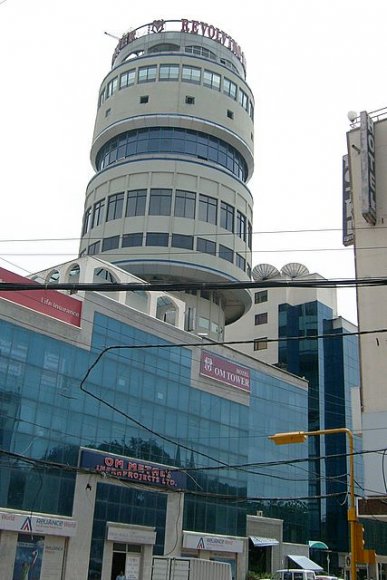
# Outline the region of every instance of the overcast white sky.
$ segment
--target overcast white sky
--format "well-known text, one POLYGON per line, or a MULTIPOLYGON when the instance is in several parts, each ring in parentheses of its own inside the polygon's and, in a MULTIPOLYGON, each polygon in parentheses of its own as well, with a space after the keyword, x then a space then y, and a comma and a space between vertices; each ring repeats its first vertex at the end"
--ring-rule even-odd
MULTIPOLYGON (((93 175, 89 155, 99 87, 109 68, 116 41, 105 35, 104 31, 120 36, 129 29, 159 18, 204 20, 226 31, 242 46, 247 58, 247 80, 256 97, 255 174, 249 185, 255 199, 253 265, 266 261, 280 268, 288 262, 303 262, 311 272, 318 272, 328 278, 354 276, 352 249, 344 249, 341 243, 341 158, 346 151, 347 111, 372 110, 387 106, 387 76, 385 72, 387 3, 383 0, 257 0, 243 3, 215 0, 197 0, 193 3, 113 0, 0 0, 0 161, 0 185, 2 214, 0 240, 0 265, 23 275, 66 261, 77 255, 86 184, 93 175), (242 5, 255 12, 242 12, 242 5)), ((346 291, 339 294, 339 314, 355 321, 354 292, 346 291)))

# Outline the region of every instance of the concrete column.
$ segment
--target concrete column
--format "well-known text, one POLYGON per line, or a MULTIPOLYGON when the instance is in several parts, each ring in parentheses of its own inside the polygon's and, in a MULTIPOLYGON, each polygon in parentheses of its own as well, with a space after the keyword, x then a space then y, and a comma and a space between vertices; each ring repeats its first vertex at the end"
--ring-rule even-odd
POLYGON ((164 555, 170 557, 179 557, 181 553, 183 533, 182 526, 183 522, 184 500, 184 493, 180 492, 175 492, 171 493, 168 493, 166 519, 165 532, 164 555))
POLYGON ((96 496, 97 480, 97 476, 86 474, 77 474, 76 481, 72 516, 77 522, 77 532, 76 536, 69 538, 65 571, 65 580, 87 580, 91 545, 94 510, 96 496))
POLYGON ((2 530, 0 536, 0 578, 3 580, 12 580, 13 576, 14 562, 16 553, 18 533, 7 531, 2 530))
POLYGON ((102 567, 101 580, 110 580, 111 576, 112 565, 113 557, 113 542, 109 541, 105 541, 104 546, 103 554, 102 567))
POLYGON ((243 543, 243 553, 236 553, 237 575, 237 579, 244 579, 247 577, 248 567, 249 544, 249 540, 246 538, 243 543))
POLYGON ((151 580, 152 571, 153 555, 153 545, 143 545, 142 550, 142 576, 143 580, 151 580))

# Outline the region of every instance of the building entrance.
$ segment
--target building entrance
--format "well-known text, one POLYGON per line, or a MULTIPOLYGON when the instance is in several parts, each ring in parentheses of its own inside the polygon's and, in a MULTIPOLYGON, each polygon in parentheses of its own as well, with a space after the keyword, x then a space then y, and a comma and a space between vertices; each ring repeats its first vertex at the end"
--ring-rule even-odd
POLYGON ((141 549, 141 545, 137 545, 118 543, 113 543, 113 550, 111 580, 117 580, 121 575, 125 576, 125 580, 140 580, 141 549))

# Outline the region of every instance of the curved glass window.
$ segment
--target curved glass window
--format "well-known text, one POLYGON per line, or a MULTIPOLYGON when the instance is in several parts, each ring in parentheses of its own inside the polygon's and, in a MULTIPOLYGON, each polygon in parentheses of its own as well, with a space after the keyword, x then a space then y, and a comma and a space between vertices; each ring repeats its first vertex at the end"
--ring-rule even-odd
POLYGON ((128 191, 126 211, 126 217, 143 216, 145 215, 145 211, 147 195, 147 189, 141 189, 137 190, 128 191))
POLYGON ((140 67, 138 70, 138 81, 139 83, 144 82, 152 82, 156 80, 157 65, 152 65, 150 66, 144 67, 140 67))
POLYGON ((179 46, 174 44, 169 43, 165 43, 163 44, 159 44, 154 46, 148 50, 148 53, 165 52, 173 51, 177 51, 181 48, 179 46))
POLYGON ((175 198, 175 208, 174 215, 177 217, 184 217, 194 219, 195 217, 196 193, 188 191, 176 189, 175 198))
POLYGON ((237 85, 229 79, 228 78, 224 77, 223 82, 223 92, 230 97, 235 100, 237 99, 237 85))
POLYGON ((92 223, 91 227, 93 228, 101 224, 103 220, 103 216, 105 201, 106 200, 102 199, 94 204, 93 212, 92 223))
POLYGON ((139 51, 133 52, 127 55, 124 60, 123 62, 126 61, 131 60, 140 56, 145 53, 143 52, 145 51, 141 50, 139 51))
POLYGON ((118 282, 116 279, 110 271, 104 268, 94 269, 94 281, 97 280, 113 284, 118 282))
POLYGON ((106 221, 110 221, 112 220, 121 218, 123 209, 124 197, 124 193, 120 193, 109 196, 108 201, 107 210, 106 221))
POLYGON ((88 255, 95 255, 99 253, 100 243, 100 241, 98 241, 88 246, 88 252, 87 250, 88 255))
POLYGON ((241 270, 245 271, 246 269, 246 262, 245 258, 241 255, 237 253, 236 256, 236 264, 241 270))
POLYGON ((216 255, 216 243, 207 239, 202 238, 198 237, 197 239, 197 243, 196 248, 198 252, 206 253, 209 254, 216 255))
POLYGON ((201 81, 201 69, 197 67, 187 66, 189 65, 183 65, 182 70, 182 80, 188 82, 198 83, 198 85, 201 81))
POLYGON ((84 235, 89 231, 91 223, 91 217, 92 209, 90 206, 86 211, 84 215, 83 225, 82 230, 82 235, 84 235))
POLYGON ((217 223, 218 202, 216 198, 202 194, 199 194, 199 220, 207 222, 216 225, 217 223))
POLYGON ((245 242, 246 242, 247 232, 247 219, 245 215, 239 211, 237 211, 237 235, 245 242))
POLYGON ((193 250, 193 243, 194 239, 193 236, 180 234, 172 234, 171 246, 173 247, 182 248, 186 249, 193 250))
POLYGON ((232 70, 236 73, 238 74, 238 71, 234 64, 230 61, 226 59, 221 58, 220 61, 222 64, 226 66, 232 70))
POLYGON ((218 254, 220 258, 221 258, 231 263, 235 262, 234 261, 234 253, 232 249, 228 247, 221 244, 219 244, 218 254))
POLYGON ((208 70, 204 70, 203 73, 203 85, 212 89, 220 91, 221 80, 221 76, 218 74, 208 70))
POLYGON ((124 234, 123 233, 122 242, 122 247, 133 247, 142 246, 143 238, 143 233, 141 232, 136 233, 124 234))
POLYGON ((119 248, 120 238, 120 236, 114 236, 110 237, 107 237, 102 240, 102 252, 103 252, 119 248))
POLYGON ((220 225, 225 229, 231 232, 234 232, 234 216, 235 212, 234 207, 227 203, 222 201, 220 209, 220 225))
POLYGON ((135 155, 151 153, 175 153, 207 160, 226 168, 244 182, 247 178, 247 165, 242 155, 234 148, 223 140, 205 133, 189 129, 161 127, 149 127, 123 133, 107 142, 98 152, 96 160, 97 170, 99 171, 121 159, 135 155))
POLYGON ((168 233, 156 232, 148 232, 146 235, 146 246, 159 246, 168 247, 168 241, 169 237, 168 233))
POLYGON ((76 263, 72 265, 70 270, 68 274, 68 279, 70 282, 74 282, 75 280, 79 280, 80 274, 80 266, 76 263))
POLYGON ((180 69, 179 65, 173 64, 161 64, 159 70, 159 80, 178 80, 179 78, 179 73, 180 69))
POLYGON ((216 54, 204 47, 196 45, 192 45, 190 46, 186 46, 185 48, 185 52, 188 53, 201 56, 215 60, 217 59, 216 54))
POLYGON ((131 69, 131 70, 125 72, 120 75, 120 81, 119 88, 122 89, 132 85, 135 83, 136 70, 135 69, 131 69))
POLYGON ((53 270, 48 277, 48 278, 47 282, 52 284, 53 283, 58 283, 59 281, 60 274, 58 270, 53 270))
POLYGON ((171 214, 171 210, 172 190, 163 188, 155 188, 150 190, 149 215, 164 215, 168 216, 171 214))

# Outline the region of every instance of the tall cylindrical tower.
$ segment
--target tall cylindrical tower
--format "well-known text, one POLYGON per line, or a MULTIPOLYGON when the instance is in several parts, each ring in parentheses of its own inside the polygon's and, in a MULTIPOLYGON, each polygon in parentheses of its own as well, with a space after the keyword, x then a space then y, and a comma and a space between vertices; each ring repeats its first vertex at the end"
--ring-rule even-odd
MULTIPOLYGON (((239 45, 226 33, 206 22, 184 20, 156 21, 131 31, 122 37, 113 56, 112 68, 101 84, 90 159, 96 172, 87 188, 80 249, 80 254, 96 255, 148 281, 211 282, 250 280, 252 233, 253 200, 247 184, 253 172, 253 133, 254 99, 245 79, 246 71, 244 57, 239 45)), ((187 304, 186 329, 221 337, 224 325, 237 320, 250 306, 250 292, 242 290, 178 294, 187 304)))

